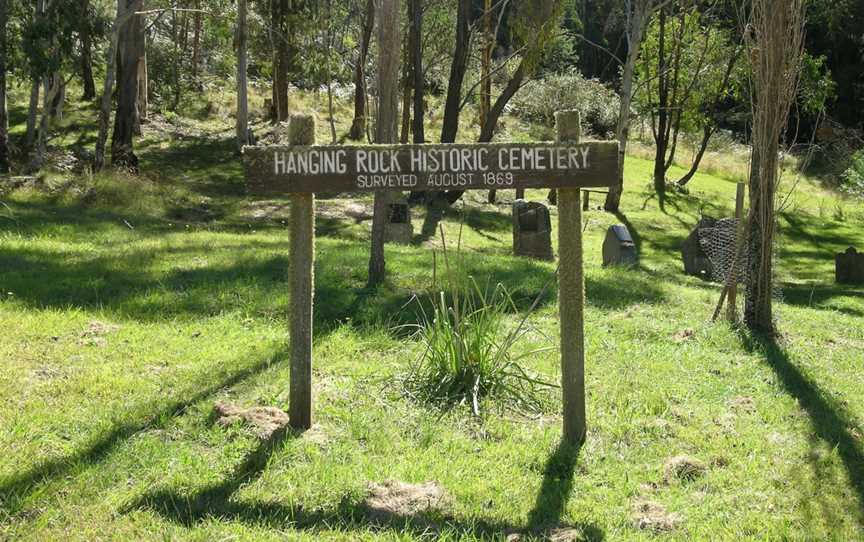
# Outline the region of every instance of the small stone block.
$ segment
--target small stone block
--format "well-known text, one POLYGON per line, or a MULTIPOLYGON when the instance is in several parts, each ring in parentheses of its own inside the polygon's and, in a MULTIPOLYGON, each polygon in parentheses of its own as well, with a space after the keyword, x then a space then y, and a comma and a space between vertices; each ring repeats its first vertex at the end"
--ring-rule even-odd
POLYGON ((523 256, 539 259, 550 260, 554 259, 551 240, 551 221, 548 207, 539 202, 530 202, 523 200, 516 200, 513 204, 513 231, 514 255, 523 256))
POLYGON ((625 225, 619 224, 610 227, 607 231, 603 245, 603 266, 636 266, 639 262, 636 246, 631 236, 629 231, 625 225))
POLYGON ((835 258, 835 277, 837 283, 852 284, 864 284, 864 254, 858 252, 854 247, 850 247, 845 252, 837 254, 835 258))

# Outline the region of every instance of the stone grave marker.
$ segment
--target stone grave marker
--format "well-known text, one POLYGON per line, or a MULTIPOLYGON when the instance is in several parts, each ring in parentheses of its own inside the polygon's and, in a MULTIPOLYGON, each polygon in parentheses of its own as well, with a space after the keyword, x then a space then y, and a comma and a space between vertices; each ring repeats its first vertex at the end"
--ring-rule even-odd
POLYGON ((515 255, 545 260, 554 260, 552 247, 551 234, 552 230, 549 210, 547 206, 539 202, 533 202, 517 199, 512 205, 513 235, 513 250, 515 255))
POLYGON ((845 252, 837 254, 835 258, 835 278, 837 283, 850 284, 864 284, 864 253, 858 253, 854 247, 849 247, 845 252))
POLYGON ((610 226, 606 234, 603 245, 603 266, 636 266, 639 262, 636 246, 626 226, 622 224, 610 226))
POLYGON ((385 238, 386 242, 401 244, 410 244, 413 238, 413 227, 411 219, 410 207, 406 198, 400 197, 392 200, 388 205, 389 210, 388 215, 388 220, 385 229, 385 238))

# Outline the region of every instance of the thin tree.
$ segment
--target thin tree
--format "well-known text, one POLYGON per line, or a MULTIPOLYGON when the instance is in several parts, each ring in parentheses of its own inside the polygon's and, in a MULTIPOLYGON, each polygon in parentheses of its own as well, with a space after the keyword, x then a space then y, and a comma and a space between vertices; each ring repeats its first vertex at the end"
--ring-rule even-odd
POLYGON ((92 41, 93 35, 92 27, 95 16, 93 12, 90 0, 82 0, 81 5, 82 14, 80 22, 80 50, 81 72, 83 91, 82 100, 91 101, 96 98, 96 91, 95 82, 93 74, 93 64, 92 57, 93 45, 92 41))
POLYGON ((671 0, 624 0, 624 9, 626 20, 627 57, 622 64, 621 93, 619 112, 619 117, 616 129, 616 138, 619 142, 619 158, 618 179, 616 185, 609 190, 604 207, 608 212, 618 212, 623 191, 624 173, 624 159, 629 138, 630 124, 630 113, 634 92, 634 76, 636 65, 649 21, 653 14, 667 5, 671 0))
MULTIPOLYGON (((398 131, 398 90, 400 51, 400 0, 375 0, 379 58, 377 78, 378 98, 379 103, 376 124, 376 144, 396 143, 398 131)), ((374 198, 371 250, 369 265, 368 286, 373 287, 382 283, 385 277, 385 266, 384 247, 386 223, 388 218, 390 198, 386 192, 376 192, 374 198)))
POLYGON ((366 75, 365 69, 374 26, 375 14, 374 0, 367 0, 363 16, 360 45, 355 66, 354 81, 355 85, 354 102, 354 116, 349 134, 349 138, 353 140, 359 140, 365 137, 367 116, 366 75))
POLYGON ((7 0, 0 0, 0 173, 8 173, 10 169, 8 138, 8 132, 7 89, 7 83, 6 79, 7 69, 7 33, 8 11, 7 0))
MULTIPOLYGON (((117 90, 117 107, 112 138, 112 163, 127 168, 131 171, 137 171, 138 159, 134 152, 135 125, 138 117, 139 93, 139 63, 144 51, 145 38, 143 16, 132 11, 131 15, 119 29, 118 39, 117 90)), ((138 9, 140 0, 120 0, 125 2, 125 9, 130 11, 138 9)))
POLYGON ((235 36, 237 60, 237 101, 236 134, 238 150, 242 150, 243 146, 249 144, 248 113, 248 92, 247 69, 247 0, 238 0, 237 9, 237 23, 235 36))
POLYGON ((94 169, 98 171, 104 167, 105 161, 105 150, 107 141, 111 112, 112 97, 114 89, 115 77, 117 71, 116 64, 120 31, 142 6, 144 0, 135 0, 127 6, 126 0, 118 0, 116 17, 111 29, 109 43, 106 53, 106 71, 100 104, 98 131, 94 161, 94 169))
POLYGON ((425 117, 425 80, 423 68, 423 48, 422 44, 423 30, 423 11, 422 0, 410 0, 411 32, 413 36, 412 45, 410 53, 411 65, 413 72, 413 143, 418 144, 425 143, 424 121, 425 117))
POLYGON ((752 132, 752 161, 749 185, 750 207, 747 222, 747 237, 748 263, 744 313, 745 324, 753 331, 769 334, 774 332, 772 299, 773 295, 773 255, 776 225, 775 212, 776 187, 779 175, 779 151, 780 139, 788 121, 789 112, 797 92, 803 47, 805 0, 753 0, 750 27, 751 86, 753 127, 752 132))
POLYGON ((448 83, 441 137, 441 143, 455 143, 459 125, 459 117, 462 106, 462 86, 467 69, 470 50, 470 29, 472 9, 472 0, 458 0, 455 44, 448 83))

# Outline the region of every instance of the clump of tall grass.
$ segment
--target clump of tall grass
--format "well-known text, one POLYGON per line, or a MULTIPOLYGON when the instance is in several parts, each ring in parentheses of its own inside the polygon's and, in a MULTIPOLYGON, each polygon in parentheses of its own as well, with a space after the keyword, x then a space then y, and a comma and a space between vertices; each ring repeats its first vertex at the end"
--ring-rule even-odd
MULTIPOLYGON (((451 266, 445 243, 444 256, 447 292, 442 289, 430 294, 426 303, 417 298, 419 322, 409 326, 424 349, 405 379, 405 388, 408 395, 423 402, 436 403, 446 407, 468 404, 478 416, 484 399, 496 400, 499 407, 538 413, 544 409, 545 401, 542 391, 555 386, 520 365, 525 358, 553 348, 549 347, 520 352, 518 347, 531 330, 527 325, 527 318, 536 307, 543 292, 517 325, 508 325, 508 314, 519 314, 509 291, 500 283, 482 289, 473 278, 467 278, 451 266)), ((457 262, 460 255, 457 249, 457 262)))

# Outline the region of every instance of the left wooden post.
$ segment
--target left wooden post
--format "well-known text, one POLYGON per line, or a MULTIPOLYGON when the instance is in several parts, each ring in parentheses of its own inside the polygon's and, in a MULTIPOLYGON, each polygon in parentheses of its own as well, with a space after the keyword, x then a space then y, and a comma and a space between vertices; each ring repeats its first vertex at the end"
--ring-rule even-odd
MULTIPOLYGON (((312 345, 313 321, 315 220, 314 213, 314 195, 310 193, 292 193, 291 198, 289 265, 290 281, 290 381, 289 414, 291 427, 300 430, 310 429, 312 423, 312 345)), ((293 115, 290 119, 288 128, 289 144, 294 146, 315 144, 315 121, 312 115, 293 115)))

